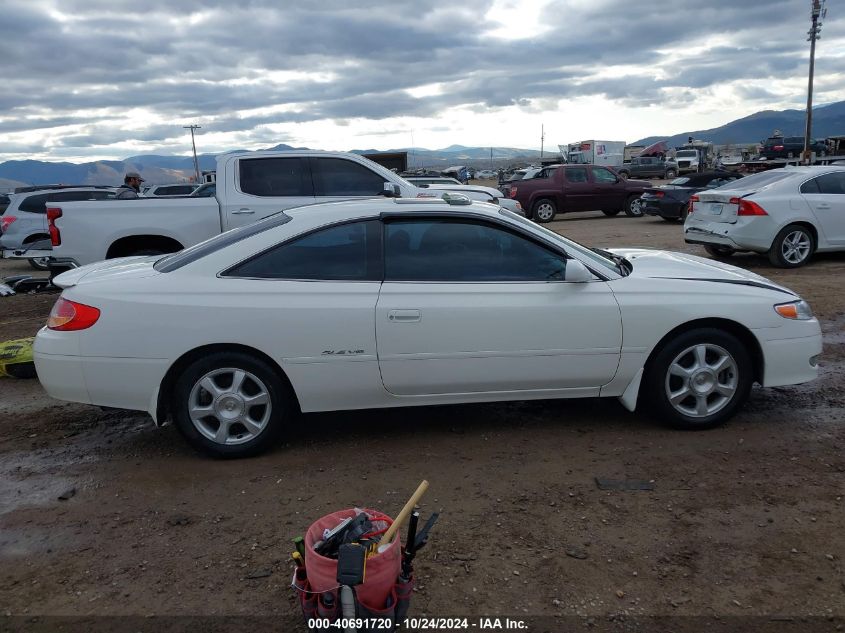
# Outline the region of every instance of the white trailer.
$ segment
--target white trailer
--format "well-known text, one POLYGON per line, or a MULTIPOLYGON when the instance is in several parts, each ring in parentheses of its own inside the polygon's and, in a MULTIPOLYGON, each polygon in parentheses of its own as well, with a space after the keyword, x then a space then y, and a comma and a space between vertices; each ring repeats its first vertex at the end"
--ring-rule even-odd
POLYGON ((560 146, 561 151, 565 154, 569 163, 590 164, 608 166, 621 166, 623 162, 626 143, 621 141, 587 140, 565 146, 560 146))

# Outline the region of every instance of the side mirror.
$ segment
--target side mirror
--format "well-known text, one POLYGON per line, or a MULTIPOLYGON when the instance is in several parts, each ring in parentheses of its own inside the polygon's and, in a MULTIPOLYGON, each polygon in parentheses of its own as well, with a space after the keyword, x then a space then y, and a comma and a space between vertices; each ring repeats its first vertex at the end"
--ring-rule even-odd
POLYGON ((393 183, 385 182, 383 189, 383 195, 388 198, 397 198, 401 197, 401 190, 399 186, 393 183))
POLYGON ((593 280, 593 276, 585 265, 580 260, 572 259, 566 260, 565 281, 579 283, 588 282, 593 280))

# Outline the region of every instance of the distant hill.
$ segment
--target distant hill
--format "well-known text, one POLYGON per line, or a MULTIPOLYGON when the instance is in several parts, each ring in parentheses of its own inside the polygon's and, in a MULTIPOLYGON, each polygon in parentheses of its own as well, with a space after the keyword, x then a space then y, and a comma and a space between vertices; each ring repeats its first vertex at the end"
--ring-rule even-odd
MULTIPOLYGON (((72 183, 77 184, 120 184, 126 171, 138 171, 151 184, 188 181, 194 176, 193 156, 138 155, 129 157, 121 161, 101 161, 78 164, 25 160, 0 163, 0 189, 22 184, 72 183)), ((779 130, 788 136, 804 136, 804 110, 765 110, 709 130, 696 130, 669 136, 649 136, 632 143, 646 145, 665 139, 672 148, 685 143, 689 136, 719 144, 753 145, 771 136, 774 130, 779 130)), ((496 168, 519 163, 528 164, 537 160, 540 154, 537 150, 502 147, 471 147, 454 144, 442 149, 434 150, 406 147, 382 151, 376 150, 356 149, 351 151, 358 154, 408 152, 409 168, 429 167, 442 170, 448 166, 465 164, 483 169, 492 165, 496 168)), ((845 101, 814 108, 813 132, 816 139, 845 134, 845 101)), ((216 168, 216 154, 198 155, 200 170, 208 170, 216 168)), ((279 144, 266 149, 276 151, 309 149, 279 144)), ((547 157, 558 153, 554 151, 545 151, 547 157)))
MULTIPOLYGON (((696 130, 670 136, 652 136, 641 139, 632 143, 638 145, 648 145, 664 139, 670 147, 675 147, 687 142, 689 136, 719 144, 749 145, 758 143, 771 136, 774 130, 779 130, 786 136, 804 136, 805 110, 787 110, 781 111, 765 110, 728 123, 720 127, 707 130, 696 130)), ((813 138, 825 138, 838 135, 845 135, 845 101, 813 108, 813 138)))

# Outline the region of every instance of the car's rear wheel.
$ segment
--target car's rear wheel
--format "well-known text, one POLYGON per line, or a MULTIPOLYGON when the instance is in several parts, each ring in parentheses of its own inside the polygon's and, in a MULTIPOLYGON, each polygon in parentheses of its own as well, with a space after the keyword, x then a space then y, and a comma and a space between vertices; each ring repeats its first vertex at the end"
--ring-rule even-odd
POLYGON ((621 170, 617 172, 619 176, 623 179, 625 179, 629 178, 629 174, 627 171, 621 170))
POLYGON ((681 220, 683 218, 677 217, 671 217, 661 216, 663 220, 664 220, 668 222, 677 222, 681 220))
POLYGON ((624 210, 629 217, 641 217, 643 214, 643 204, 639 195, 633 195, 626 200, 624 210))
POLYGON ((677 174, 676 170, 672 169, 668 169, 665 173, 665 178, 668 179, 673 179, 675 178, 677 174))
POLYGON ((547 223, 553 220, 556 213, 556 206, 552 200, 548 199, 541 199, 534 204, 532 212, 533 214, 533 219, 540 223, 547 223))
POLYGON ((732 256, 736 251, 730 247, 719 245, 705 245, 705 249, 708 254, 712 257, 717 258, 727 258, 732 256))
POLYGON ((778 233, 773 242, 768 254, 771 263, 776 266, 786 268, 797 268, 807 263, 815 250, 815 240, 809 229, 801 225, 793 224, 787 226, 778 233))
POLYGON ((274 443, 294 413, 293 399, 287 387, 272 367, 263 361, 239 352, 220 352, 207 355, 188 366, 177 379, 174 390, 173 412, 176 426, 194 448, 215 457, 226 458, 247 457, 263 452, 274 443))
POLYGON ((604 209, 603 208, 602 213, 610 217, 618 215, 621 211, 621 209, 604 209))
POLYGON ((740 408, 747 398, 753 381, 753 363, 743 344, 733 334, 713 328, 702 328, 686 332, 667 342, 657 353, 647 368, 644 385, 645 400, 657 415, 674 427, 682 429, 702 429, 711 428, 725 422, 740 408))

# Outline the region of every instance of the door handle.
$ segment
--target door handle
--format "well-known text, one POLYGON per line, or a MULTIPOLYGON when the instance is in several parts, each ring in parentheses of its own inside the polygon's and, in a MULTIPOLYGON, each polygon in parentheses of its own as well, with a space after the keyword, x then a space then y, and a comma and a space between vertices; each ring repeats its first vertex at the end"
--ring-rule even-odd
POLYGON ((242 208, 240 209, 231 213, 234 215, 248 214, 252 214, 255 212, 254 211, 248 208, 242 208))
POLYGON ((819 209, 829 209, 831 208, 829 204, 825 203, 817 203, 816 207, 819 209))
POLYGON ((392 310, 388 312, 388 319, 393 322, 417 322, 421 321, 421 312, 418 310, 392 310))

